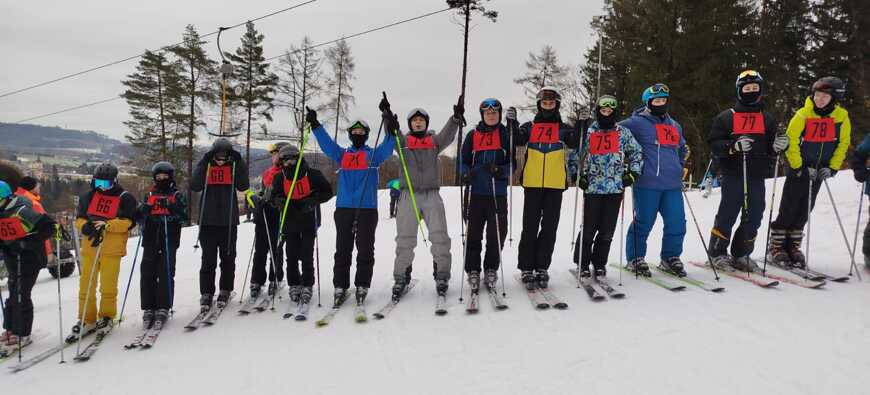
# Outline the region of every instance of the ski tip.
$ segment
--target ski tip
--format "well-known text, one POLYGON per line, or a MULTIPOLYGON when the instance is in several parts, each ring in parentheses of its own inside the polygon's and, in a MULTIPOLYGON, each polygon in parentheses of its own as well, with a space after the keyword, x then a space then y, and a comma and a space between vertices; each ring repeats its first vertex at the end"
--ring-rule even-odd
POLYGON ((283 314, 282 317, 284 319, 288 319, 292 317, 294 315, 291 313, 286 313, 288 314, 283 314))
POLYGON ((436 316, 443 316, 447 314, 447 310, 436 310, 435 313, 436 316))
POLYGON ((381 314, 375 313, 374 315, 373 313, 373 318, 379 320, 380 320, 385 318, 385 316, 381 314))

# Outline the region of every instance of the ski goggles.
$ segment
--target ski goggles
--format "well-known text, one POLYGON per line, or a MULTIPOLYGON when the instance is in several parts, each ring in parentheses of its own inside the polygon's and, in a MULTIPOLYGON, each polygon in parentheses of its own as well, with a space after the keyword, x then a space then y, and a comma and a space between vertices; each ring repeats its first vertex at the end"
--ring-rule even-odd
POLYGON ((762 76, 757 71, 753 70, 746 70, 739 74, 738 79, 739 80, 748 77, 756 77, 760 78, 762 76))
POLYGON ((655 95, 655 94, 659 94, 663 93, 668 94, 670 93, 670 90, 668 86, 662 83, 657 83, 647 89, 648 92, 655 95))
POLYGON ((481 102, 480 106, 480 110, 483 111, 492 109, 493 110, 501 112, 502 107, 501 103, 496 99, 492 98, 488 98, 481 102))
POLYGON ((214 158, 215 161, 223 162, 227 162, 228 160, 228 155, 226 154, 218 154, 220 155, 216 155, 214 158))
POLYGON ((94 179, 94 186, 99 189, 102 190, 108 190, 112 188, 113 184, 114 183, 110 180, 98 179, 94 179))
POLYGON ((278 143, 272 143, 267 146, 267 150, 269 154, 274 154, 278 153, 281 147, 280 147, 278 143))
POLYGON ((616 109, 618 106, 618 102, 615 98, 609 97, 601 97, 598 102, 597 105, 602 108, 607 108, 616 109))

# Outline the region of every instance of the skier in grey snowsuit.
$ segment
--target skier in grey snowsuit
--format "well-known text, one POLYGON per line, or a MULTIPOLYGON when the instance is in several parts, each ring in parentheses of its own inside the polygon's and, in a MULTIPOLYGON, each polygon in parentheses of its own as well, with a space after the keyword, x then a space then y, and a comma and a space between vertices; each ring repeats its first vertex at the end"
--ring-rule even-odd
POLYGON ((394 131, 398 137, 408 174, 400 175, 401 193, 398 204, 396 224, 397 228, 393 296, 397 300, 403 294, 410 280, 415 248, 417 244, 418 224, 413 198, 421 220, 425 223, 431 244, 431 253, 434 259, 433 266, 438 295, 443 295, 447 292, 451 267, 450 238, 448 234, 444 204, 440 194, 440 166, 438 155, 449 146, 461 126, 464 113, 463 97, 453 108, 453 116, 449 118, 439 133, 429 130, 430 117, 425 110, 418 108, 411 110, 407 118, 409 133, 403 136, 398 130, 394 131), (407 180, 411 179, 411 189, 407 180))

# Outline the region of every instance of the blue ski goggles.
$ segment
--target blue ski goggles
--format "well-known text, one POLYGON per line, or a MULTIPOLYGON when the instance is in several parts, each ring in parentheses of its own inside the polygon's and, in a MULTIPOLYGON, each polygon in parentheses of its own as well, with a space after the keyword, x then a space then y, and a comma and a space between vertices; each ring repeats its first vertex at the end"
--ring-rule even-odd
POLYGON ((94 179, 94 186, 99 189, 102 190, 108 190, 112 188, 113 184, 114 183, 110 180, 98 179, 94 179))
POLYGON ((480 105, 480 110, 483 111, 490 109, 498 111, 501 111, 502 107, 501 102, 496 99, 492 98, 488 98, 488 99, 483 100, 480 105))

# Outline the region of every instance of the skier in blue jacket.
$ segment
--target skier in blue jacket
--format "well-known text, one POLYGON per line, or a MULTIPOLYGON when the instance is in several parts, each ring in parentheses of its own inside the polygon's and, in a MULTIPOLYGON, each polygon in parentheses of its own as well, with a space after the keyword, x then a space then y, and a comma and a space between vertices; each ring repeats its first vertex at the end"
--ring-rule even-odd
MULTIPOLYGON (((350 285, 350 269, 354 243, 357 248, 357 269, 355 279, 357 305, 363 303, 371 283, 375 258, 374 251, 375 233, 378 221, 377 202, 377 194, 379 181, 378 169, 392 154, 395 144, 393 133, 384 133, 384 141, 375 148, 366 145, 371 129, 364 120, 356 120, 347 128, 352 145, 346 148, 339 146, 318 121, 316 111, 308 109, 306 119, 323 152, 331 159, 339 164, 337 197, 334 217, 336 228, 336 246, 333 283, 335 288, 334 299, 336 305, 342 304, 348 296, 347 291, 350 285)), ((386 130, 397 130, 398 122, 390 110, 385 98, 380 105, 385 126, 394 125, 386 130)))
POLYGON ((663 217, 664 225, 662 245, 660 255, 662 268, 678 276, 686 276, 680 257, 683 249, 683 242, 686 231, 686 221, 683 203, 682 188, 683 169, 689 154, 681 125, 668 115, 668 108, 670 103, 669 90, 666 84, 658 83, 644 90, 642 99, 645 105, 635 110, 631 117, 619 123, 623 127, 628 128, 642 148, 643 154, 643 170, 633 189, 634 219, 628 231, 626 247, 627 267, 633 272, 647 276, 652 276, 645 259, 647 247, 647 239, 659 213, 663 217))

